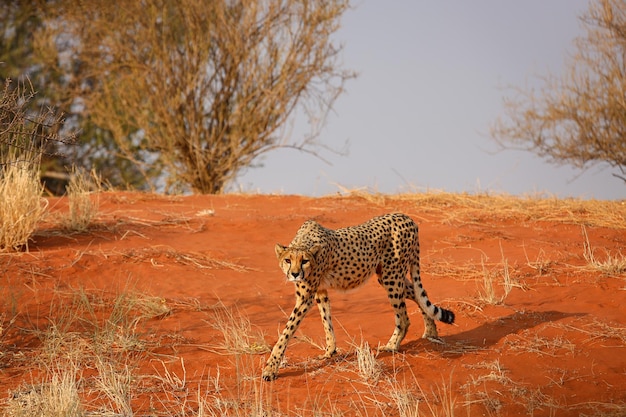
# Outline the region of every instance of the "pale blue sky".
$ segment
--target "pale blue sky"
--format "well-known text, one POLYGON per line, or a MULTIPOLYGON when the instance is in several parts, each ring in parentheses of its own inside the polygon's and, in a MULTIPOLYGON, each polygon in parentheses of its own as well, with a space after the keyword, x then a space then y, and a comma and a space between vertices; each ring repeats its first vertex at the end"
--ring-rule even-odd
MULTIPOLYGON (((537 75, 562 72, 568 53, 573 51, 573 39, 583 33, 578 17, 587 7, 587 0, 396 0, 392 1, 360 0, 345 15, 336 38, 344 44, 344 66, 359 72, 359 77, 348 82, 347 91, 337 102, 320 139, 326 145, 340 147, 348 139, 351 147, 346 157, 321 151, 332 166, 310 155, 291 150, 281 150, 268 154, 259 161, 264 167, 250 169, 239 178, 238 187, 247 191, 320 196, 338 191, 337 183, 349 189, 364 188, 387 194, 412 190, 486 191, 520 194, 544 192, 563 197, 626 199, 626 184, 612 176, 610 167, 597 166, 583 173, 568 167, 556 167, 528 152, 498 150, 488 134, 489 127, 503 111, 502 98, 508 94, 506 86, 538 85, 537 75)), ((292 134, 297 137, 302 128, 296 124, 292 134)))

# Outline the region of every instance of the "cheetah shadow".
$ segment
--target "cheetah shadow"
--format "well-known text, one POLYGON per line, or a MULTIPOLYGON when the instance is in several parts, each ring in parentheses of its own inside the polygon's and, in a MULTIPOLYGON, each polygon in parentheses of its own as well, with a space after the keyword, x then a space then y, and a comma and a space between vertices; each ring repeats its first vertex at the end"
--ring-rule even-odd
POLYGON ((293 364, 281 369, 279 374, 279 378, 290 377, 297 377, 306 374, 311 375, 329 368, 340 366, 346 363, 356 361, 356 353, 352 351, 339 351, 337 354, 330 358, 325 358, 311 357, 305 361, 293 364))
MULTIPOLYGON (((487 349, 493 346, 506 336, 530 329, 544 323, 555 322, 570 317, 584 316, 586 313, 567 313, 556 311, 547 311, 537 312, 527 311, 525 312, 518 312, 486 322, 475 328, 461 332, 443 336, 443 343, 435 343, 429 340, 421 338, 404 342, 400 347, 400 353, 417 355, 426 352, 438 352, 443 358, 457 358, 481 350, 487 349)), ((356 359, 356 352, 341 352, 331 358, 327 359, 312 358, 305 363, 294 364, 280 371, 280 377, 295 377, 314 373, 330 366, 335 366, 344 362, 356 359)), ((376 357, 383 358, 393 356, 392 352, 378 351, 376 357)))
POLYGON ((493 346, 506 336, 530 329, 544 323, 555 322, 570 317, 582 316, 586 313, 567 313, 556 311, 546 311, 538 312, 527 311, 523 312, 517 312, 482 324, 475 328, 458 333, 454 333, 444 336, 442 344, 434 343, 426 339, 420 339, 408 341, 401 346, 400 351, 405 353, 418 354, 426 349, 440 352, 442 356, 450 358, 460 357, 464 355, 478 350, 487 349, 493 346))

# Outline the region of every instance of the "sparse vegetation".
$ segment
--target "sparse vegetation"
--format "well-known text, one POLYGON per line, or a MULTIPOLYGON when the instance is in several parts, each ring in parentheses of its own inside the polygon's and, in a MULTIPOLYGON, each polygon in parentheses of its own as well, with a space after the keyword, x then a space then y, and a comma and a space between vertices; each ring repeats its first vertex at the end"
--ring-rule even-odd
MULTIPOLYGON (((270 320, 262 326, 255 283, 239 301, 240 293, 220 302, 205 294, 193 299, 156 296, 121 285, 121 290, 87 289, 89 267, 117 271, 120 283, 151 271, 202 276, 195 286, 225 285, 222 278, 251 283, 268 272, 239 264, 256 265, 247 258, 228 258, 228 241, 210 241, 221 226, 233 227, 229 213, 239 213, 244 202, 227 208, 214 199, 217 216, 197 216, 197 200, 190 207, 184 197, 163 198, 163 204, 182 207, 180 211, 153 209, 140 219, 141 202, 159 203, 155 196, 101 194, 107 208, 113 204, 131 208, 136 213, 104 212, 97 217, 98 226, 79 236, 51 221, 52 230, 34 238, 62 235, 61 241, 78 242, 70 253, 38 246, 38 254, 3 254, 0 270, 11 288, 0 287, 0 365, 3 369, 27 369, 6 397, 0 397, 0 414, 11 416, 153 416, 160 417, 397 415, 401 417, 517 414, 620 415, 626 408, 618 395, 607 394, 613 403, 571 402, 563 394, 592 377, 613 385, 604 364, 582 361, 574 367, 569 362, 592 355, 591 350, 621 349, 626 338, 623 324, 613 312, 613 319, 551 311, 548 304, 518 303, 525 289, 530 301, 560 280, 558 290, 568 291, 583 283, 621 283, 597 265, 604 263, 603 251, 618 259, 623 225, 600 226, 600 212, 613 212, 613 218, 604 218, 606 225, 625 213, 621 203, 579 203, 580 210, 568 213, 575 202, 551 202, 565 220, 540 220, 537 207, 496 197, 489 213, 493 223, 485 223, 487 196, 431 196, 431 205, 413 202, 426 200, 426 196, 402 196, 393 203, 401 210, 418 210, 428 213, 430 225, 442 225, 449 233, 424 246, 423 279, 446 277, 462 295, 449 295, 443 300, 457 313, 459 328, 447 329, 441 345, 420 339, 421 323, 418 310, 410 311, 413 326, 399 353, 374 352, 363 337, 358 344, 338 338, 343 347, 333 359, 310 359, 323 330, 318 326, 302 327, 297 337, 300 342, 285 363, 284 377, 271 385, 259 378, 268 347, 262 330, 273 328, 270 320), (528 224, 529 235, 538 237, 521 241, 497 224, 500 217, 528 224), (176 232, 208 244, 198 251, 155 238, 164 232, 168 239, 176 232), (555 227, 568 231, 568 242, 553 242, 541 233, 555 227), (520 367, 542 367, 541 383, 535 382, 532 373, 519 371, 520 367), (484 300, 472 299, 477 283, 484 300), (47 303, 44 292, 54 291, 54 299, 47 303), (487 286, 492 290, 491 302, 487 301, 487 286), (74 277, 82 284, 73 289, 74 277), (37 302, 29 304, 30 293, 37 302)), ((331 197, 318 204, 324 209, 345 201, 331 197)), ((344 307, 338 302, 338 326, 343 327, 344 307)), ((164 283, 154 280, 147 286, 152 290, 164 283)), ((363 329, 375 329, 365 322, 363 329)))
POLYGON ((524 223, 537 222, 550 222, 622 229, 626 229, 626 204, 617 201, 587 200, 572 198, 558 198, 552 195, 541 194, 524 196, 484 193, 477 194, 463 193, 454 193, 432 190, 425 192, 416 191, 402 194, 390 195, 369 192, 365 190, 352 190, 340 188, 343 195, 357 197, 381 207, 387 207, 398 202, 410 202, 422 214, 442 215, 441 223, 453 225, 474 225, 487 224, 491 221, 515 221, 524 223))
POLYGON ((59 294, 58 303, 51 305, 51 320, 42 327, 36 327, 32 330, 41 342, 41 353, 38 358, 38 366, 43 372, 42 380, 25 385, 14 391, 4 410, 10 416, 82 416, 89 407, 84 400, 86 378, 81 371, 87 368, 97 369, 97 374, 94 381, 96 390, 109 400, 108 409, 116 412, 123 411, 123 415, 131 415, 128 401, 130 397, 123 401, 121 391, 124 387, 124 382, 128 383, 130 375, 123 365, 125 358, 134 353, 143 351, 143 347, 136 333, 136 327, 142 316, 135 297, 123 294, 114 299, 109 315, 102 316, 100 312, 103 303, 109 304, 107 300, 80 290, 67 294, 59 294))

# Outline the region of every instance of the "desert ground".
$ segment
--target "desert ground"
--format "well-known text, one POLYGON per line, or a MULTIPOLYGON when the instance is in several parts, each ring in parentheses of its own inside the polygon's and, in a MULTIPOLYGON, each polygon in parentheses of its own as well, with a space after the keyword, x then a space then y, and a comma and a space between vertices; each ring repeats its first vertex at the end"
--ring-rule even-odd
POLYGON ((534 197, 433 193, 390 196, 351 192, 320 198, 278 195, 168 196, 129 192, 103 192, 90 196, 98 212, 83 231, 67 228, 68 198, 50 198, 46 216, 23 251, 0 254, 0 408, 4 415, 26 415, 64 401, 75 401, 74 415, 175 416, 513 416, 626 416, 626 203, 534 197), (302 222, 312 218, 330 229, 353 225, 387 212, 402 212, 412 217, 420 227, 422 281, 432 301, 456 313, 454 325, 438 323, 441 345, 421 338, 424 326, 417 305, 408 304, 411 327, 398 353, 377 352, 393 332, 394 320, 390 304, 374 277, 357 291, 330 293, 339 354, 330 359, 317 359, 323 352, 324 334, 317 308, 309 313, 289 346, 277 381, 262 382, 261 370, 294 305, 294 289, 279 270, 273 245, 289 243, 302 222))

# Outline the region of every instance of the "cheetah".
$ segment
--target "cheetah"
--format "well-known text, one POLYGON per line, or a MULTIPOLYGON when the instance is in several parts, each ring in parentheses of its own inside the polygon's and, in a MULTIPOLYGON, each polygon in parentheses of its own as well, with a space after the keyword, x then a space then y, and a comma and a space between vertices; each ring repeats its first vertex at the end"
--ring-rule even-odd
POLYGON ((326 349, 321 358, 331 358, 336 352, 336 341, 333 329, 328 289, 349 290, 362 286, 375 272, 379 283, 385 290, 395 313, 395 328, 391 337, 382 350, 396 352, 410 325, 404 299, 414 300, 421 310, 425 325, 424 338, 439 340, 434 319, 451 325, 456 317, 453 312, 434 305, 428 298, 420 280, 418 225, 408 216, 397 212, 376 217, 360 225, 333 230, 324 227, 312 220, 305 221, 288 247, 276 243, 275 250, 279 264, 287 279, 295 284, 296 304, 281 335, 273 348, 262 373, 263 380, 270 381, 275 380, 288 343, 315 301, 319 309, 325 332, 326 349), (406 277, 410 270, 412 281, 406 277))

